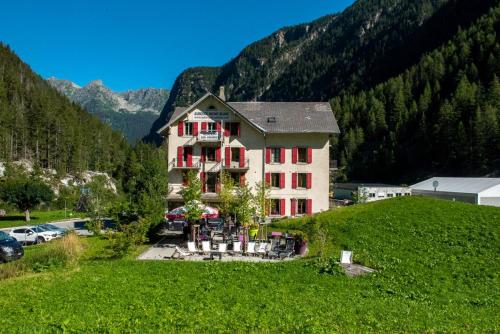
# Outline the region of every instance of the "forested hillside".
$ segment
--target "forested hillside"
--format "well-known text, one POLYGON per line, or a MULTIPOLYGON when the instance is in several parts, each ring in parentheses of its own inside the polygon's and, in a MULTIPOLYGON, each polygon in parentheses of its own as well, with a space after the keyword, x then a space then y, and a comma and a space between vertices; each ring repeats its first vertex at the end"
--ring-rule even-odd
POLYGON ((500 168, 500 19, 500 8, 498 6, 468 29, 460 31, 445 45, 423 56, 419 62, 400 75, 359 94, 344 94, 332 100, 333 109, 343 131, 335 148, 335 155, 340 157, 340 164, 347 167, 347 173, 351 178, 379 180, 413 178, 435 172, 445 175, 483 175, 500 168))
MULTIPOLYGON (((394 77, 402 76, 404 72, 421 61, 422 57, 450 41, 460 31, 464 32, 479 18, 498 4, 498 0, 469 1, 464 0, 359 0, 340 14, 327 16, 311 23, 281 29, 270 36, 247 47, 235 58, 221 67, 187 69, 177 78, 169 99, 159 119, 154 123, 147 140, 159 142, 160 138, 154 132, 169 119, 173 107, 189 105, 208 91, 217 92, 219 85, 225 85, 227 100, 306 101, 316 100, 323 101, 332 100, 337 104, 352 95, 355 99, 394 77)), ((401 131, 407 127, 398 126, 398 136, 391 127, 385 136, 380 134, 373 136, 361 119, 367 115, 359 116, 366 111, 359 110, 351 122, 343 121, 343 135, 335 145, 334 158, 341 160, 344 165, 353 163, 347 170, 347 178, 360 180, 385 179, 389 181, 411 180, 418 175, 416 171, 422 168, 422 174, 443 173, 461 175, 478 175, 490 171, 495 164, 490 148, 489 158, 479 153, 471 145, 457 155, 445 145, 441 145, 444 134, 436 135, 433 122, 437 121, 441 102, 436 102, 427 110, 425 135, 426 145, 416 144, 413 135, 403 136, 401 131), (473 152, 480 160, 473 163, 463 160, 466 152, 473 152), (392 131, 392 146, 387 146, 392 131)), ((442 77, 428 76, 440 84, 440 97, 434 96, 434 82, 428 79, 433 98, 450 98, 457 87, 457 73, 464 70, 459 63, 451 63, 451 69, 446 62, 446 73, 442 77)), ((406 109, 411 108, 413 98, 419 98, 422 80, 428 80, 415 75, 408 77, 415 92, 405 94, 406 109)), ((479 77, 478 81, 467 74, 467 80, 480 84, 481 89, 488 86, 493 78, 482 72, 489 69, 476 65, 479 77)), ((399 114, 393 104, 384 102, 382 107, 387 115, 399 114)), ((484 108, 484 100, 480 97, 471 103, 476 107, 484 108)), ((460 122, 450 122, 451 131, 457 132, 460 122)), ((345 102, 342 106, 347 114, 353 114, 345 102)), ((363 102, 362 98, 357 103, 370 107, 370 101, 363 102)), ((470 124, 464 115, 463 125, 466 129, 470 124)), ((466 141, 471 139, 470 130, 466 130, 466 141)), ((474 46, 482 48, 483 41, 478 41, 474 46)), ((343 117, 342 112, 336 108, 337 116, 343 117)), ((498 58, 491 61, 498 63, 498 58)))
POLYGON ((59 173, 76 172, 87 170, 103 171, 112 173, 123 164, 128 146, 121 134, 113 131, 99 120, 61 95, 44 80, 36 74, 6 46, 0 43, 0 161, 12 161, 22 159, 29 159, 37 163, 40 167, 56 169, 59 173))

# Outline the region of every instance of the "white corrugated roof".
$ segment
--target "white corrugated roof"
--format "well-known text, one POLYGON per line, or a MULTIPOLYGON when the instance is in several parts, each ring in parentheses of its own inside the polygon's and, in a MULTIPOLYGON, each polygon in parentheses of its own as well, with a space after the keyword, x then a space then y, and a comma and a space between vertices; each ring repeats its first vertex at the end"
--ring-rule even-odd
POLYGON ((471 193, 476 194, 488 189, 492 187, 500 184, 500 178, 484 178, 462 177, 434 177, 429 179, 413 185, 409 188, 417 190, 434 191, 433 182, 438 180, 439 184, 436 190, 443 192, 448 192, 471 193))

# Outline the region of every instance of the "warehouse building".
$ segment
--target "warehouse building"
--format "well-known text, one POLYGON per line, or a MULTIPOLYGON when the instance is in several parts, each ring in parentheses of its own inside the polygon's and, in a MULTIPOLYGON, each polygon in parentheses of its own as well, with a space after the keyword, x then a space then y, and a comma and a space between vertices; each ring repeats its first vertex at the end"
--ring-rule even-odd
POLYGON ((412 195, 419 195, 464 202, 482 205, 487 205, 500 207, 500 178, 484 178, 462 177, 434 177, 411 186, 412 195))

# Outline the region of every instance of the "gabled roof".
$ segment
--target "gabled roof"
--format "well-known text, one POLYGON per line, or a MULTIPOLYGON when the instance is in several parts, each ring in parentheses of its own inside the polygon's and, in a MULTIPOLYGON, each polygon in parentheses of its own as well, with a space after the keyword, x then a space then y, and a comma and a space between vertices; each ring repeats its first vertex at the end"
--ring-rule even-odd
POLYGON ((168 123, 157 132, 161 133, 173 124, 183 116, 192 110, 203 100, 209 96, 213 96, 232 110, 238 115, 262 132, 269 133, 341 133, 338 126, 329 103, 325 102, 226 102, 221 100, 211 93, 207 93, 206 95, 189 107, 176 107, 168 123))
POLYGON ((500 178, 485 178, 463 177, 434 177, 413 185, 409 187, 413 190, 434 191, 433 182, 438 180, 439 184, 436 190, 438 192, 446 192, 467 193, 476 194, 498 185, 500 185, 500 178))

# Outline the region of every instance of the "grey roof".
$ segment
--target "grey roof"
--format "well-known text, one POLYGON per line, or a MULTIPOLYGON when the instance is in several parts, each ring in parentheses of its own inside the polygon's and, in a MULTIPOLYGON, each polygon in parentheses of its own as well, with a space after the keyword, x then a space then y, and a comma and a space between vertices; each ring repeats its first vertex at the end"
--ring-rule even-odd
MULTIPOLYGON (((260 130, 267 133, 340 133, 339 127, 328 102, 229 102, 221 101, 237 112, 241 116, 260 130), (269 122, 270 117, 274 118, 274 122, 269 122)), ((209 93, 189 107, 176 107, 167 124, 157 132, 160 133, 179 119, 182 115, 208 96, 215 96, 209 93)))
POLYGON ((338 126, 329 103, 325 102, 228 102, 226 103, 236 110, 251 122, 268 133, 341 133, 338 126), (275 117, 275 123, 268 122, 269 117, 275 117))
POLYGON ((406 188, 405 186, 397 185, 392 185, 380 183, 360 183, 352 182, 350 183, 336 183, 335 182, 334 187, 338 189, 344 189, 355 190, 359 188, 360 187, 365 187, 386 188, 406 188))
POLYGON ((498 185, 500 185, 500 178, 484 178, 462 177, 434 177, 411 186, 412 190, 434 191, 433 182, 438 180, 439 184, 436 191, 441 192, 471 193, 476 194, 498 185))

